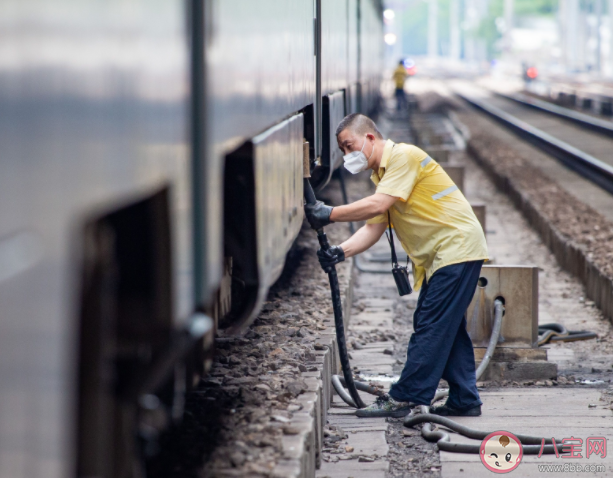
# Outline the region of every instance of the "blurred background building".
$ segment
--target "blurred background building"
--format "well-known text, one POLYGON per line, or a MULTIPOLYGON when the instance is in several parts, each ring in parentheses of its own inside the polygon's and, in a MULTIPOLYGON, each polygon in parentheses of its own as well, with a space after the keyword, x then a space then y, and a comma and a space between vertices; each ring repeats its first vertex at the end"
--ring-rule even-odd
POLYGON ((399 58, 409 57, 418 61, 418 66, 426 69, 443 65, 446 71, 465 72, 495 72, 517 74, 528 66, 536 66, 540 74, 613 78, 613 0, 387 0, 385 4, 385 22, 388 66, 396 64, 399 58))

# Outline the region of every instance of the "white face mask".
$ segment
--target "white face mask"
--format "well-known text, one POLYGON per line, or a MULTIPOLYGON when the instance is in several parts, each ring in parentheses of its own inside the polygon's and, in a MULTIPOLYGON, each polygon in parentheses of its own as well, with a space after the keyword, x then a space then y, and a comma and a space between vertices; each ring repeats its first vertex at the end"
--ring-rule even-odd
POLYGON ((370 156, 367 159, 363 152, 366 142, 366 138, 360 151, 355 151, 343 156, 344 162, 344 166, 347 170, 353 174, 356 174, 367 169, 370 158, 374 152, 374 145, 370 156))

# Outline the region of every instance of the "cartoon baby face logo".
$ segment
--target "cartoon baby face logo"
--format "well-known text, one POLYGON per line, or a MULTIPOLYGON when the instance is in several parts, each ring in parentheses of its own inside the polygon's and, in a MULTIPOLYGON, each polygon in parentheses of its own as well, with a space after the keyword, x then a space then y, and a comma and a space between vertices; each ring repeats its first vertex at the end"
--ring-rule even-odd
POLYGON ((516 436, 511 433, 504 431, 497 431, 488 435, 482 442, 480 449, 480 458, 486 468, 495 473, 507 473, 518 467, 521 461, 523 454, 522 446, 516 436))

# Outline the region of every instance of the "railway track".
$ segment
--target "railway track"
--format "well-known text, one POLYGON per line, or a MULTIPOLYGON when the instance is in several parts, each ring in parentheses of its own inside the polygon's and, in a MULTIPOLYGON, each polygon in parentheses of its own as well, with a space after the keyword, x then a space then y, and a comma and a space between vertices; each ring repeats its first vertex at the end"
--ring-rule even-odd
POLYGON ((459 96, 476 108, 484 112, 509 129, 521 138, 528 141, 554 157, 568 167, 596 184, 608 192, 613 193, 613 128, 613 122, 593 118, 574 111, 522 96, 509 96, 497 94, 484 98, 472 93, 460 92, 459 96))
POLYGON ((496 93, 497 96, 506 99, 512 100, 520 105, 529 107, 541 112, 547 113, 561 119, 565 119, 580 127, 608 136, 613 136, 613 122, 602 119, 561 106, 529 96, 519 93, 506 95, 501 93, 496 93))

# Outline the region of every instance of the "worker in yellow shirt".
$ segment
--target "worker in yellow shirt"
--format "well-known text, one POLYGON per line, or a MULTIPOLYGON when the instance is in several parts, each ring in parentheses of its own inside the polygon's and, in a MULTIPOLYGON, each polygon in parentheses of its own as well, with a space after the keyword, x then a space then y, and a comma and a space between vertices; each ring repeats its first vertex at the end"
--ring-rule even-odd
POLYGON ((393 79, 395 83, 395 95, 397 103, 397 111, 401 111, 407 104, 406 96, 404 90, 404 84, 408 74, 404 66, 403 60, 401 60, 398 65, 393 74, 393 79))
POLYGON ((371 178, 376 185, 376 193, 351 204, 332 208, 320 201, 305 207, 306 215, 313 228, 317 229, 333 222, 367 221, 366 225, 339 246, 332 246, 328 251, 318 250, 321 266, 327 271, 332 265, 366 250, 378 241, 388 226, 388 215, 400 241, 413 263, 414 288, 420 292, 413 318, 414 332, 410 339, 405 366, 400 377, 387 394, 368 407, 357 411, 359 417, 385 416, 400 417, 408 414, 415 406, 431 404, 441 377, 447 381, 450 387, 447 403, 430 411, 441 415, 464 416, 480 416, 482 404, 476 386, 474 354, 471 341, 467 333, 465 313, 474 294, 482 265, 488 254, 484 233, 466 198, 435 159, 416 146, 386 141, 370 118, 360 114, 351 114, 343 119, 336 130, 337 142, 344 155, 345 167, 353 174, 369 169, 373 170, 371 178))

